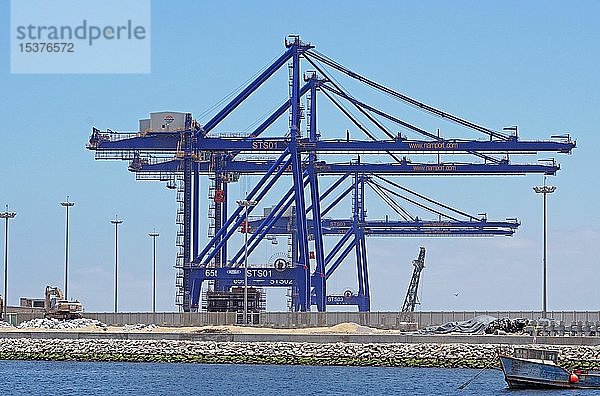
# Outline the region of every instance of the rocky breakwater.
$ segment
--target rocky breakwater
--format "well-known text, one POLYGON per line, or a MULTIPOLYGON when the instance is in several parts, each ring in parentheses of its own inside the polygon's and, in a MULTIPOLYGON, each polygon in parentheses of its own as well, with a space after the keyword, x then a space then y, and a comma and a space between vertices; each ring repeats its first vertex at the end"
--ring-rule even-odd
MULTIPOLYGON (((399 366, 440 367, 465 367, 480 368, 496 366, 498 348, 510 351, 511 347, 488 344, 445 344, 423 343, 398 344, 312 343, 277 342, 228 342, 194 341, 104 339, 23 339, 0 338, 0 359, 57 360, 137 361, 154 362, 243 363, 283 364, 399 366)), ((589 368, 600 368, 600 347, 586 346, 558 346, 549 348, 560 349, 560 355, 565 365, 589 368)))

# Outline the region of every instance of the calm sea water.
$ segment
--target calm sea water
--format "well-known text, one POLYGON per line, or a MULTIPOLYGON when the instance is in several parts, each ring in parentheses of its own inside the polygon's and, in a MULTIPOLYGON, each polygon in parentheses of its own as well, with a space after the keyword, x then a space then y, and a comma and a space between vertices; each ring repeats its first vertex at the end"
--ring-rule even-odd
POLYGON ((502 395, 512 396, 536 394, 543 395, 574 395, 593 394, 595 391, 508 391, 501 372, 496 370, 486 370, 463 391, 456 388, 477 374, 480 370, 462 369, 411 368, 283 366, 267 365, 221 365, 148 363, 63 362, 0 361, 0 394, 5 395, 213 395, 341 395, 502 395))

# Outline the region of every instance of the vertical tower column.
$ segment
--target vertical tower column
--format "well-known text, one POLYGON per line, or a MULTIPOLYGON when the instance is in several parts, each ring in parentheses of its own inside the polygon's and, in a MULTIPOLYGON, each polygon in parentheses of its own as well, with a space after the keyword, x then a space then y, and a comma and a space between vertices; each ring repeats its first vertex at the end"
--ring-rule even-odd
POLYGON ((295 194, 295 208, 297 231, 298 235, 299 255, 298 260, 295 265, 301 267, 304 271, 304 275, 300 281, 298 286, 299 290, 299 311, 305 311, 310 310, 310 269, 308 253, 308 236, 306 220, 306 212, 303 179, 303 172, 300 153, 298 149, 297 141, 300 131, 300 97, 299 93, 300 89, 300 40, 297 36, 293 45, 291 91, 291 109, 290 138, 289 150, 291 155, 294 190, 295 194))
MULTIPOLYGON (((320 313, 326 311, 326 289, 325 264, 323 244, 321 211, 319 195, 319 187, 316 166, 317 156, 315 152, 309 152, 308 174, 310 186, 313 223, 313 232, 315 248, 315 254, 316 264, 314 282, 314 288, 317 308, 320 313)), ((309 140, 312 143, 318 141, 317 130, 316 104, 317 84, 316 75, 313 74, 310 81, 310 97, 308 104, 309 140)))
POLYGON ((363 293, 359 302, 359 311, 364 312, 370 311, 370 291, 368 269, 367 261, 366 244, 364 229, 364 225, 366 221, 366 213, 364 204, 365 198, 365 190, 364 185, 365 175, 360 175, 360 185, 359 192, 360 196, 359 213, 358 236, 359 239, 357 247, 360 251, 363 279, 363 293))
POLYGON ((183 291, 184 291, 182 304, 183 312, 191 312, 191 295, 190 274, 191 256, 192 248, 191 244, 192 236, 192 207, 194 203, 192 200, 192 180, 193 176, 192 145, 192 119, 191 114, 186 114, 186 130, 182 132, 184 157, 183 162, 183 182, 184 186, 183 199, 183 264, 183 291))
POLYGON ((365 216, 364 201, 364 175, 355 174, 353 211, 353 226, 355 238, 354 240, 356 257, 358 285, 358 307, 361 312, 370 311, 370 296, 367 261, 365 236, 364 231, 365 216))
POLYGON ((193 204, 193 227, 192 240, 193 250, 192 259, 197 257, 199 245, 199 207, 200 193, 199 189, 200 185, 200 179, 199 166, 198 162, 194 161, 193 164, 193 194, 192 198, 193 204))

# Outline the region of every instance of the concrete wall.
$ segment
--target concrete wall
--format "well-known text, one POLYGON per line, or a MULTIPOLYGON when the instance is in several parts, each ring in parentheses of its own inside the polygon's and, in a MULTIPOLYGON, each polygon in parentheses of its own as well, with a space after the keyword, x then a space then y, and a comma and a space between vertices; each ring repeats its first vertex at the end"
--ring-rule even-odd
MULTIPOLYGON (((264 312, 255 317, 253 322, 258 326, 288 328, 326 326, 331 326, 346 322, 352 322, 371 327, 389 329, 397 329, 401 327, 400 312, 329 312, 325 313, 313 312, 305 313, 283 312, 264 312)), ((178 327, 185 326, 224 325, 236 323, 237 318, 235 313, 202 313, 84 313, 85 318, 95 319, 110 325, 135 324, 139 323, 178 327)), ((479 315, 488 315, 499 317, 537 319, 541 317, 541 312, 535 311, 462 311, 452 312, 433 311, 429 312, 414 312, 411 321, 418 323, 418 328, 450 322, 467 320, 479 315)), ((596 322, 600 321, 600 311, 559 311, 549 312, 548 316, 556 321, 564 321, 567 325, 574 321, 583 321, 596 322)), ((38 313, 18 313, 15 318, 11 315, 12 323, 17 324, 35 318, 43 317, 38 313)))

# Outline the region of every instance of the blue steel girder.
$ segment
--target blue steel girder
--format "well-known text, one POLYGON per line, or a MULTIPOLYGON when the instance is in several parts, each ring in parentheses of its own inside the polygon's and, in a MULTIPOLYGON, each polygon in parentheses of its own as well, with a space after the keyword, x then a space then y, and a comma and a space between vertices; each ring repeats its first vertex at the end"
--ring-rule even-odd
MULTIPOLYGON (((246 138, 242 142, 246 143, 250 142, 251 143, 263 141, 266 139, 257 139, 258 136, 263 132, 291 107, 291 99, 289 99, 283 104, 261 124, 246 138)), ((244 151, 240 149, 234 149, 229 152, 228 159, 233 159, 237 155, 244 151)), ((309 90, 311 86, 311 82, 307 82, 300 90, 299 95, 302 96, 309 90)), ((211 150, 204 149, 202 144, 202 147, 196 147, 200 150, 204 150, 209 151, 211 150)), ((254 148, 254 143, 249 146, 254 148)), ((248 147, 247 143, 245 146, 248 147)), ((265 146, 269 146, 268 144, 265 146)))
MULTIPOLYGON (((374 237, 391 236, 464 236, 513 236, 519 224, 512 222, 481 222, 484 224, 476 224, 470 225, 471 222, 464 222, 460 221, 454 222, 393 221, 377 220, 370 220, 358 225, 363 231, 366 236, 374 237), (426 224, 431 222, 431 226, 426 224)), ((344 235, 350 228, 344 224, 350 220, 340 220, 324 219, 322 225, 322 234, 326 236, 344 235), (328 220, 333 224, 338 223, 343 225, 329 226, 325 225, 328 220)), ((272 226, 264 235, 291 235, 291 231, 287 219, 282 219, 277 224, 272 226)), ((260 223, 260 220, 254 220, 249 222, 249 226, 251 231, 260 223)), ((308 232, 312 234, 313 230, 311 225, 308 232)))
POLYGON ((337 269, 342 263, 349 254, 356 246, 357 241, 356 238, 356 232, 353 228, 348 231, 335 247, 336 249, 329 254, 326 260, 326 265, 328 265, 325 276, 327 280, 337 269), (350 242, 342 251, 341 249, 346 242, 342 243, 342 241, 348 241, 350 242), (339 254, 336 259, 336 255, 339 251, 339 254), (354 236, 354 239, 351 238, 354 236))
POLYGON ((244 89, 234 98, 216 115, 201 128, 198 135, 205 136, 213 129, 266 81, 291 58, 295 58, 294 64, 299 67, 299 56, 314 46, 302 43, 298 37, 294 43, 287 47, 288 49, 273 63, 263 72, 257 77, 244 89))
MULTIPOLYGON (((294 201, 294 187, 292 186, 275 206, 271 210, 269 214, 258 223, 252 220, 248 221, 249 227, 249 231, 251 235, 248 241, 248 247, 247 251, 249 255, 255 250, 266 235, 272 234, 271 230, 273 226, 279 223, 284 212, 291 206, 294 201)), ((241 247, 236 254, 231 258, 231 266, 238 266, 242 264, 240 260, 245 251, 244 247, 241 247)), ((286 222, 286 226, 290 235, 291 235, 293 228, 291 218, 290 221, 286 222)), ((304 181, 304 186, 308 185, 308 180, 304 181)))
POLYGON ((218 113, 201 128, 199 135, 204 136, 210 132, 213 129, 255 91, 282 66, 290 59, 294 53, 294 48, 289 48, 272 64, 262 73, 256 78, 241 92, 234 98, 218 113))
MULTIPOLYGON (((252 253, 266 235, 284 234, 291 235, 295 232, 293 219, 289 218, 283 219, 283 215, 293 202, 293 197, 294 189, 292 186, 283 196, 276 205, 272 207, 270 213, 265 217, 259 220, 249 220, 249 229, 252 233, 249 239, 248 254, 252 253), (271 230, 274 226, 285 229, 279 232, 271 230)), ((319 202, 327 198, 349 175, 348 174, 341 177, 324 191, 315 202, 319 202)), ((240 248, 231 260, 231 265, 235 267, 241 265, 240 259, 244 253, 244 248, 240 248)), ((310 222, 308 225, 310 233, 314 235, 313 226, 314 222, 310 222)), ((312 204, 306 211, 307 216, 313 209, 312 204)), ((320 214, 326 214, 332 206, 331 206, 320 214)), ((304 187, 310 182, 305 179, 304 187)), ((334 200, 334 203, 338 202, 339 197, 334 200)), ((344 194, 340 195, 343 199, 344 194)))
MULTIPOLYGON (((399 136, 395 139, 377 140, 378 141, 336 139, 312 141, 307 138, 297 139, 298 151, 303 152, 313 152, 318 154, 337 153, 348 153, 375 154, 388 152, 421 154, 452 153, 456 154, 474 152, 480 152, 504 154, 532 154, 542 152, 551 152, 569 154, 576 146, 576 142, 571 140, 533 141, 519 140, 516 136, 506 140, 466 140, 460 139, 424 140, 412 140, 399 136)), ((230 151, 236 154, 243 153, 270 152, 279 153, 285 150, 290 143, 290 138, 274 137, 254 137, 265 130, 274 120, 270 120, 256 130, 247 138, 206 137, 198 136, 194 144, 194 150, 214 152, 230 151)), ((110 141, 99 141, 89 149, 99 151, 128 150, 143 151, 178 152, 179 133, 160 132, 162 133, 149 133, 143 136, 110 141)), ((289 100, 273 114, 279 116, 290 107, 289 100)), ((309 89, 308 83, 303 87, 304 91, 309 89)))
POLYGON ((365 238, 364 229, 359 225, 365 221, 365 208, 364 206, 365 192, 364 188, 366 177, 355 172, 353 204, 353 220, 352 228, 355 234, 355 242, 354 244, 355 250, 358 280, 358 295, 360 299, 359 311, 370 311, 370 288, 368 279, 368 275, 365 238))
MULTIPOLYGON (((355 294, 350 294, 348 295, 328 295, 326 298, 326 304, 336 306, 361 306, 365 305, 365 301, 364 297, 359 296, 355 294)), ((313 305, 317 304, 316 303, 316 296, 312 296, 313 305)))
MULTIPOLYGON (((244 270, 236 268, 216 268, 194 267, 189 270, 190 274, 190 279, 192 286, 191 303, 191 309, 198 309, 202 284, 205 281, 221 282, 228 285, 240 286, 244 286, 244 270)), ((256 268, 248 268, 247 281, 247 285, 253 287, 293 287, 301 282, 305 271, 301 268, 285 268, 278 270, 274 268, 260 267, 256 268)))
MULTIPOLYGON (((323 245, 323 235, 321 227, 322 222, 321 217, 322 213, 320 205, 321 199, 319 191, 319 184, 315 165, 317 161, 317 154, 312 151, 309 155, 307 172, 310 185, 311 206, 313 219, 312 224, 312 233, 314 242, 316 265, 314 273, 316 277, 315 281, 311 283, 314 288, 314 294, 317 299, 316 305, 319 312, 324 312, 326 309, 326 290, 325 267, 325 261, 323 245)), ((317 131, 317 110, 316 106, 317 102, 317 83, 316 76, 314 73, 310 80, 311 84, 310 96, 308 101, 309 139, 311 143, 317 142, 318 138, 317 131)))
MULTIPOLYGON (((213 259, 217 252, 245 219, 240 216, 243 210, 240 205, 236 209, 205 247, 193 261, 198 263, 202 261, 206 265, 213 259), (212 248, 214 248, 213 252, 207 255, 208 251, 212 248), (231 226, 229 230, 226 229, 231 226)), ((285 160, 288 155, 286 150, 272 165, 257 184, 245 198, 249 201, 253 200, 260 201, 269 189, 267 182, 272 184, 276 182, 278 178, 282 175, 284 170, 290 165, 291 158, 285 160)), ((249 207, 248 213, 251 213, 253 207, 249 207)))
MULTIPOLYGON (((514 137, 508 140, 476 140, 446 139, 438 141, 426 140, 410 140, 399 136, 395 139, 371 141, 353 139, 349 140, 342 139, 311 141, 307 139, 298 139, 298 150, 302 152, 329 153, 382 153, 386 152, 409 153, 435 153, 439 152, 452 153, 465 153, 475 151, 493 153, 525 153, 529 154, 543 152, 570 153, 576 146, 576 142, 571 140, 555 141, 524 141, 514 137)), ((242 153, 267 152, 282 152, 290 143, 290 138, 262 137, 239 139, 212 137, 206 137, 197 140, 195 149, 209 151, 236 151, 242 153)))
POLYGON ((300 135, 300 98, 299 94, 300 84, 300 53, 298 49, 299 43, 299 38, 296 38, 295 43, 291 46, 296 49, 292 57, 291 94, 291 105, 290 142, 288 148, 290 153, 295 202, 296 223, 298 250, 298 261, 292 264, 304 269, 305 273, 303 280, 299 285, 298 307, 300 311, 310 310, 310 268, 308 246, 308 234, 307 230, 305 196, 304 194, 303 171, 301 155, 298 149, 297 140, 300 135))
MULTIPOLYGON (((561 168, 557 163, 547 164, 512 164, 505 160, 496 164, 442 163, 421 163, 406 161, 399 163, 330 163, 320 160, 315 163, 315 172, 321 175, 340 175, 357 172, 365 174, 410 175, 513 175, 536 174, 553 175, 561 168)), ((223 163, 222 170, 226 172, 234 172, 242 174, 266 174, 276 161, 266 160, 247 160, 245 161, 227 161, 223 163)), ((139 173, 148 172, 177 172, 182 171, 179 158, 155 164, 141 164, 132 170, 139 173)), ((207 175, 211 173, 210 164, 202 161, 199 165, 199 172, 207 175)), ((307 168, 308 162, 302 160, 301 165, 303 170, 307 168)), ((292 173, 292 167, 282 170, 287 174, 292 173)))

